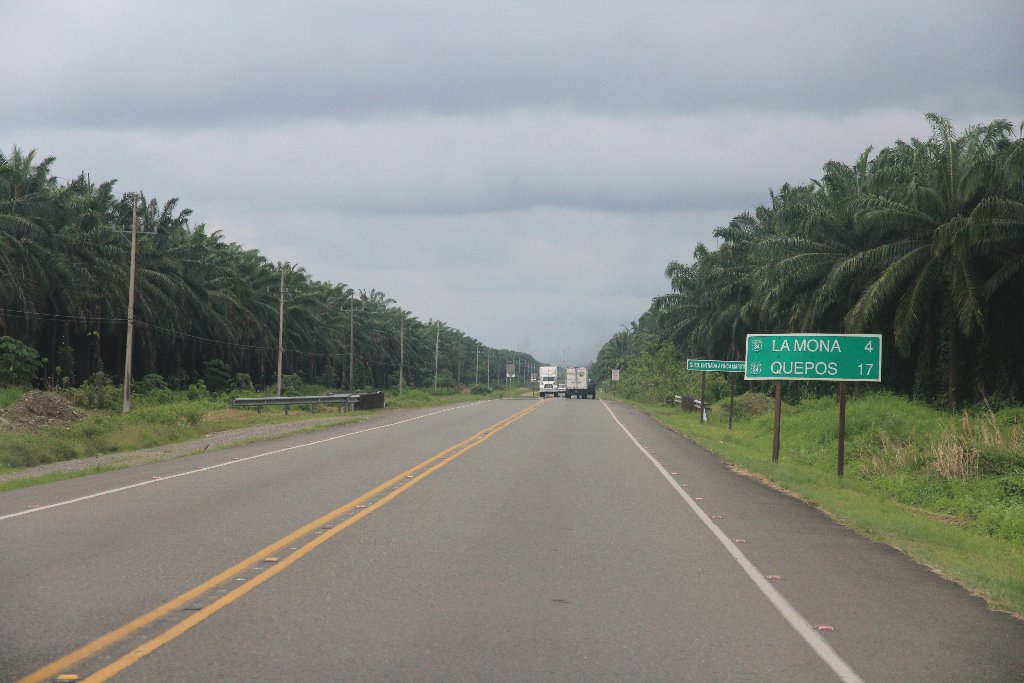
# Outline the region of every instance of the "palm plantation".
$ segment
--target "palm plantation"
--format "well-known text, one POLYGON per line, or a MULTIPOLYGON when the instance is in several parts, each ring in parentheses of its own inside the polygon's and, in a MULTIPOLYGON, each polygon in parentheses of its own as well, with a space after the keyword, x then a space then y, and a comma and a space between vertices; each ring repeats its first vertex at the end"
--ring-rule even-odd
MULTIPOLYGON (((690 265, 673 262, 666 271, 673 292, 656 300, 640 322, 645 335, 654 342, 673 344, 679 356, 735 358, 747 333, 809 332, 881 333, 885 339, 884 384, 891 390, 951 407, 996 398, 1020 402, 1024 396, 1024 368, 1017 342, 1024 334, 1019 305, 1024 298, 1024 142, 1009 121, 998 120, 957 132, 949 120, 930 113, 931 138, 900 141, 872 156, 870 147, 851 164, 829 161, 821 178, 799 186, 784 184, 767 205, 740 215, 714 232, 721 245, 714 251, 700 244, 690 265)), ((604 360, 612 357, 620 368, 622 340, 616 334, 599 356, 598 371, 604 376, 611 367, 604 360)))
MULTIPOLYGON (((821 177, 800 185, 783 184, 766 205, 744 212, 714 231, 718 247, 698 246, 690 263, 672 261, 665 270, 672 291, 656 299, 632 327, 617 332, 596 357, 595 376, 606 377, 612 368, 624 368, 652 344, 670 344, 679 356, 741 358, 746 333, 801 331, 881 333, 885 339, 884 384, 894 391, 951 407, 995 397, 1019 402, 1024 392, 1024 365, 1016 343, 1024 334, 1019 303, 1024 295, 1024 146, 1017 128, 1002 120, 957 131, 948 119, 928 114, 932 137, 867 149, 851 163, 827 161, 821 177)), ((137 193, 139 227, 134 377, 158 374, 181 387, 202 376, 204 365, 215 359, 262 387, 274 383, 281 272, 285 278, 285 372, 340 387, 432 386, 436 349, 441 384, 503 381, 504 364, 519 357, 514 351, 484 348, 476 339, 438 320, 422 321, 378 289, 356 291, 344 283, 319 282, 299 264, 277 264, 190 221, 192 211, 137 193), (492 359, 490 379, 477 363, 481 353, 492 359)), ((0 332, 19 340, 47 359, 43 380, 78 384, 100 370, 118 378, 123 368, 132 196, 115 194, 113 181, 94 184, 86 174, 64 184, 51 175, 53 160, 15 147, 0 159, 0 332)))
MULTIPOLYGON (((331 387, 380 388, 433 385, 436 323, 423 323, 380 290, 356 291, 344 283, 320 282, 298 264, 273 264, 258 252, 224 240, 221 233, 190 223, 191 210, 179 208, 177 199, 160 202, 143 194, 115 196, 113 180, 96 185, 85 174, 62 185, 50 172, 54 158, 41 159, 14 146, 9 155, 0 154, 0 336, 9 336, 38 351, 46 360, 41 382, 76 385, 99 372, 120 378, 124 365, 133 200, 136 206, 138 231, 133 378, 159 374, 172 386, 184 387, 203 377, 204 369, 215 362, 263 387, 275 384, 281 273, 285 279, 284 373, 331 387)), ((510 350, 486 348, 479 341, 450 326, 441 323, 438 362, 443 387, 447 378, 473 380, 466 363, 479 351, 494 358, 491 380, 500 384, 505 362, 523 355, 510 350)))

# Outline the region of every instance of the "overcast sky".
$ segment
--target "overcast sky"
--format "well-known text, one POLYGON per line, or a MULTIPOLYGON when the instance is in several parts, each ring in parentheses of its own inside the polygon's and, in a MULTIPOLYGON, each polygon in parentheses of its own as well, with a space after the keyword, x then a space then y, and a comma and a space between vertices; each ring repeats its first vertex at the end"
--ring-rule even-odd
POLYGON ((928 135, 927 111, 950 116, 957 129, 999 118, 1024 121, 1024 1, 859 0, 855 2, 452 0, 313 2, 184 2, 0 0, 0 43, 6 60, 0 72, 0 145, 6 154, 13 145, 57 158, 54 173, 69 179, 86 170, 95 182, 116 178, 119 193, 139 189, 162 201, 177 196, 198 222, 273 260, 299 263, 316 279, 383 291, 422 320, 440 319, 493 347, 515 348, 560 365, 590 362, 604 343, 670 288, 663 271, 670 260, 691 261, 694 248, 733 216, 767 202, 769 189, 818 177, 828 159, 850 162, 868 146, 928 135))

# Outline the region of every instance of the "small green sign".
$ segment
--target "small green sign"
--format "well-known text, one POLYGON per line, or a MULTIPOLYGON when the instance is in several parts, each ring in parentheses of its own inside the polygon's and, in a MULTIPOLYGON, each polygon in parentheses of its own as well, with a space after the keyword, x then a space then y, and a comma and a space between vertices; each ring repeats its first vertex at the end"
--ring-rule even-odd
POLYGON ((829 381, 881 382, 882 335, 856 334, 806 334, 752 334, 747 336, 744 380, 764 380, 783 379, 829 381))
POLYGON ((718 360, 696 359, 687 359, 687 370, 709 372, 717 371, 722 372, 745 372, 745 361, 740 361, 718 360))

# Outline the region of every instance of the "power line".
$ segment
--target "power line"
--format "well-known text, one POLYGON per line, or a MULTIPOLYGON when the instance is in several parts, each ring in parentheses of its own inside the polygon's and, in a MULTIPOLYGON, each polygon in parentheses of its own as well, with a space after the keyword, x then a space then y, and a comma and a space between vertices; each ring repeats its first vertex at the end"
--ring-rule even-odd
MULTIPOLYGON (((201 336, 138 320, 134 320, 136 325, 150 330, 164 333, 171 337, 238 350, 258 352, 273 352, 277 350, 277 345, 268 346, 251 344, 246 344, 201 336)), ((58 322, 64 321, 85 324, 105 323, 110 324, 127 324, 127 317, 80 316, 46 313, 0 308, 0 314, 13 317, 58 322)), ((346 359, 350 356, 348 351, 335 353, 307 351, 285 347, 286 352, 308 358, 346 359)), ((373 360, 373 364, 397 367, 393 362, 373 360)))
POLYGON ((20 310, 4 309, 0 308, 0 314, 35 319, 59 321, 73 321, 87 323, 101 322, 120 323, 127 322, 126 318, 82 316, 76 316, 61 314, 54 314, 20 310))
MULTIPOLYGON (((240 343, 195 335, 154 324, 136 320, 135 325, 160 332, 176 338, 246 351, 276 351, 277 346, 265 346, 240 343)), ((0 308, 0 314, 25 318, 58 322, 63 321, 76 322, 84 324, 106 323, 113 324, 126 324, 128 319, 121 317, 84 316, 76 316, 33 312, 0 308)), ((308 357, 333 358, 344 358, 348 356, 348 352, 334 353, 304 351, 285 347, 287 352, 308 357)))

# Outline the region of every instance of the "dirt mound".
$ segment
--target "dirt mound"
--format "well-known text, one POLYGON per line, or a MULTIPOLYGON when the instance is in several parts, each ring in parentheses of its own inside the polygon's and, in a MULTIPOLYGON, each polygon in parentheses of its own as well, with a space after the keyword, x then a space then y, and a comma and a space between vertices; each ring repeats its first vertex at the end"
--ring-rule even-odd
POLYGON ((84 411, 76 408, 67 396, 59 392, 30 391, 0 412, 0 425, 7 429, 24 430, 54 425, 66 425, 82 419, 88 414, 84 411))

